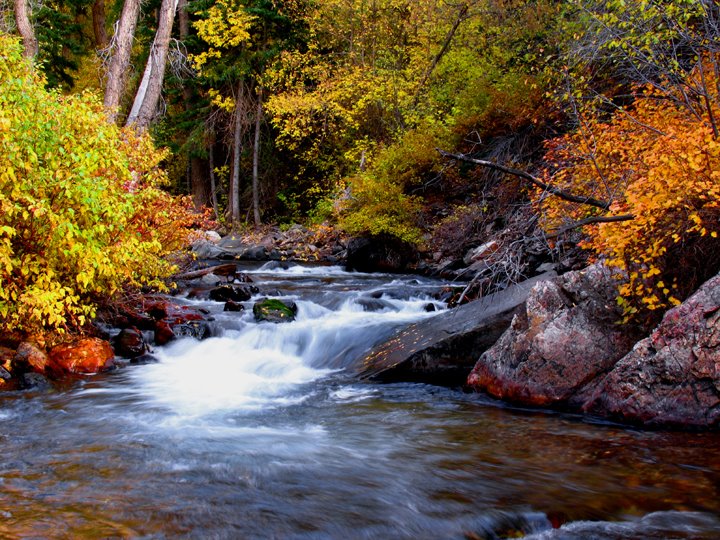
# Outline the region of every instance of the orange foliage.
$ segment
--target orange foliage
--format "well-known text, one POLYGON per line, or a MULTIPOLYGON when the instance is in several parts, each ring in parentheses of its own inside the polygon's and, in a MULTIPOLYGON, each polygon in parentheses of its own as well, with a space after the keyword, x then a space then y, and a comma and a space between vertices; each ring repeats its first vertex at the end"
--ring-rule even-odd
MULTIPOLYGON (((586 226, 589 237, 586 244, 625 278, 618 292, 627 318, 654 319, 658 311, 677 304, 703 280, 715 274, 720 268, 720 145, 712 126, 713 118, 720 118, 720 103, 715 80, 706 80, 711 100, 698 102, 697 115, 667 99, 660 99, 649 89, 639 92, 631 111, 617 111, 605 124, 595 117, 576 132, 550 142, 546 157, 553 171, 545 171, 545 181, 575 193, 612 201, 610 215, 631 214, 636 217, 632 221, 586 226)), ((577 220, 604 213, 601 209, 579 205, 551 197, 539 203, 545 229, 555 229, 568 219, 577 220)), ((694 71, 689 77, 699 76, 694 71)))

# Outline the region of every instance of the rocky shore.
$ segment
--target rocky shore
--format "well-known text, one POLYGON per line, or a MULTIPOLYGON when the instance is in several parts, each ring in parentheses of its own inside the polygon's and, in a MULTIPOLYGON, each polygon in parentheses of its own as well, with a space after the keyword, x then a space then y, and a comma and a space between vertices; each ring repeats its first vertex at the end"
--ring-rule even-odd
MULTIPOLYGON (((526 271, 535 276, 518 284, 498 284, 493 288, 474 287, 488 256, 498 253, 498 245, 473 246, 459 263, 421 255, 402 243, 385 239, 350 239, 329 228, 312 230, 297 226, 285 231, 271 228, 255 235, 222 237, 210 233, 193 245, 194 265, 175 276, 179 288, 199 297, 224 302, 226 311, 239 311, 253 295, 265 295, 252 307, 256 319, 279 323, 293 320, 297 307, 272 298, 274 291, 260 291, 249 276, 238 271, 237 261, 309 261, 324 264, 342 264, 361 271, 414 272, 457 280, 457 287, 447 295, 453 309, 399 331, 396 335, 367 353, 354 368, 360 378, 382 381, 418 381, 462 387, 519 405, 566 410, 650 428, 717 428, 720 424, 720 275, 710 280, 681 305, 667 312, 659 325, 648 335, 632 325, 618 323, 622 319, 615 300, 617 281, 601 264, 568 271, 577 261, 556 263, 538 258, 526 271)), ((115 369, 125 364, 153 362, 152 348, 186 335, 200 340, 216 334, 211 316, 203 310, 175 303, 167 297, 150 294, 133 298, 101 312, 91 335, 50 347, 39 339, 5 336, 0 349, 0 389, 47 388, 51 382, 115 369)))

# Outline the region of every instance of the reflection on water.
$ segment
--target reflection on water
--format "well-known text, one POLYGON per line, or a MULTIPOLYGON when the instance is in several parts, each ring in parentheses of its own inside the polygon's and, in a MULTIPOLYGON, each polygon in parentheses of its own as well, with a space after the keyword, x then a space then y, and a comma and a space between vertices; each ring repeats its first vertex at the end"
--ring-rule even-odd
MULTIPOLYGON (((87 380, 66 391, 41 395, 7 394, 0 401, 0 538, 29 538, 503 538, 529 534, 531 538, 720 538, 718 483, 720 476, 720 434, 639 432, 566 415, 509 409, 478 395, 424 385, 402 384, 384 386, 350 381, 337 369, 389 325, 424 317, 422 291, 383 313, 367 313, 350 305, 359 291, 376 290, 388 277, 362 277, 335 271, 295 271, 275 275, 257 274, 307 304, 298 321, 282 328, 228 319, 226 336, 201 343, 178 343, 160 353, 160 365, 138 366, 87 380)), ((222 318, 220 307, 208 304, 222 318)))

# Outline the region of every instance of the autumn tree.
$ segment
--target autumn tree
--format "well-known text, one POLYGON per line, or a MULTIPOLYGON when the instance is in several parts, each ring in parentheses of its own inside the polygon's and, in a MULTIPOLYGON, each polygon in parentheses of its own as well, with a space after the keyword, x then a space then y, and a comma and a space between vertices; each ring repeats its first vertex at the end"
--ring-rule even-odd
POLYGON ((0 151, 5 158, 0 177, 0 332, 54 332, 77 331, 94 316, 97 304, 128 286, 162 285, 162 280, 172 272, 172 265, 162 256, 185 246, 194 218, 184 207, 159 188, 166 178, 158 164, 166 155, 155 148, 150 138, 108 123, 101 103, 91 95, 62 96, 55 90, 45 90, 45 81, 21 55, 21 45, 5 36, 0 36, 0 71, 8 76, 0 77, 0 151))

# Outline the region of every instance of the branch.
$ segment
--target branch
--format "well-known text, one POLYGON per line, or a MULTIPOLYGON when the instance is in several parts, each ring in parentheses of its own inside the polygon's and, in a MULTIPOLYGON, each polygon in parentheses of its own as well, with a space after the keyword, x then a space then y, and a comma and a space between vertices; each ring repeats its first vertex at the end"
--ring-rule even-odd
POLYGON ((471 158, 463 154, 455 154, 436 148, 436 149, 442 156, 471 163, 495 170, 521 178, 546 191, 566 201, 593 206, 608 211, 613 201, 604 201, 589 197, 578 196, 551 185, 544 183, 538 178, 524 171, 505 166, 488 161, 471 158))
POLYGON ((570 230, 591 224, 600 223, 606 223, 628 221, 633 219, 636 217, 631 214, 622 214, 624 215, 610 216, 597 216, 591 217, 568 224, 545 236, 546 239, 551 239, 559 236, 570 230))

